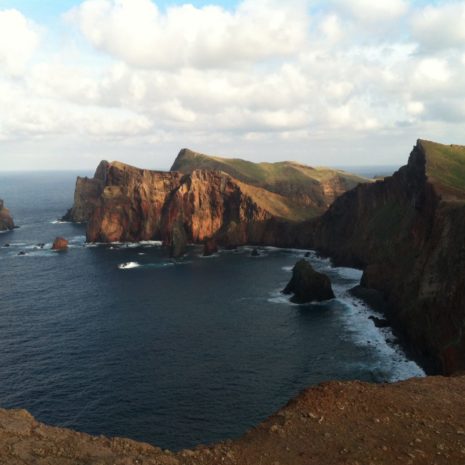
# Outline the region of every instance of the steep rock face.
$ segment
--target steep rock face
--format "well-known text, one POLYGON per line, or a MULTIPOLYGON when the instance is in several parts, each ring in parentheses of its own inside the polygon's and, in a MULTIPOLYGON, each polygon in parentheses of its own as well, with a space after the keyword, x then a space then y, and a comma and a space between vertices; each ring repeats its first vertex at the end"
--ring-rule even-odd
POLYGON ((62 218, 63 221, 70 221, 80 223, 86 223, 90 218, 93 211, 100 199, 106 182, 109 169, 109 163, 105 161, 102 161, 97 168, 93 178, 83 177, 78 177, 76 183, 73 206, 62 218))
POLYGON ((465 153, 451 147, 420 140, 412 151, 408 164, 390 177, 370 185, 361 185, 340 197, 322 217, 307 227, 312 245, 320 251, 333 257, 337 263, 364 267, 362 285, 382 292, 390 309, 390 317, 418 353, 433 361, 435 369, 448 373, 465 369, 465 189, 461 190, 461 182, 465 183, 465 179, 455 175, 465 166, 465 153), (444 163, 454 160, 452 171, 444 171, 444 163), (440 173, 436 167, 438 163, 437 151, 443 154, 440 173))
POLYGON ((254 240, 260 235, 255 225, 261 224, 272 218, 272 214, 260 204, 260 200, 249 195, 236 180, 221 172, 197 170, 191 174, 183 177, 180 186, 171 193, 164 209, 163 216, 163 232, 162 237, 165 241, 176 225, 182 224, 192 242, 199 243, 216 236, 218 243, 225 245, 241 245, 254 240))
POLYGON ((4 201, 0 199, 0 231, 5 231, 13 229, 15 227, 13 219, 9 211, 4 205, 4 201))
POLYGON ((161 237, 162 210, 169 194, 180 185, 181 174, 175 173, 166 173, 139 169, 117 162, 112 163, 102 162, 100 166, 105 174, 100 193, 90 211, 87 228, 87 241, 94 242, 131 241, 148 240, 161 237))
POLYGON ((87 241, 93 242, 134 241, 160 239, 170 247, 173 256, 180 255, 188 242, 200 243, 213 238, 219 245, 234 246, 251 242, 276 244, 280 239, 275 233, 279 227, 286 224, 284 220, 289 211, 281 196, 240 182, 223 172, 198 170, 186 175, 176 172, 159 172, 139 169, 117 162, 102 162, 93 179, 80 178, 77 183, 74 206, 67 217, 76 221, 87 220, 87 241))

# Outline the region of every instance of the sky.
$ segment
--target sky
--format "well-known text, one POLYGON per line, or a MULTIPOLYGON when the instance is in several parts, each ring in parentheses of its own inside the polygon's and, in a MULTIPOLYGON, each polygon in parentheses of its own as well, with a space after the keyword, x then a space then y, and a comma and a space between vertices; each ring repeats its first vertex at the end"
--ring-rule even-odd
POLYGON ((168 169, 180 149, 186 147, 205 153, 263 161, 293 160, 317 166, 404 165, 417 138, 465 145, 465 1, 389 0, 202 0, 187 2, 180 0, 0 0, 0 170, 90 170, 102 159, 117 160, 147 168, 168 169))

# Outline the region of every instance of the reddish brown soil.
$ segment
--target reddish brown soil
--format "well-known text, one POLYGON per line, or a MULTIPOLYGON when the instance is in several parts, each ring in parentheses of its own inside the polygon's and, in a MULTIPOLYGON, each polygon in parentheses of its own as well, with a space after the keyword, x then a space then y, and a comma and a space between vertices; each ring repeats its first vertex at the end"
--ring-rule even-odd
POLYGON ((69 465, 73 464, 118 465, 192 465, 196 464, 213 465, 370 465, 389 464, 408 465, 465 465, 465 377, 431 377, 423 379, 415 379, 391 385, 374 385, 357 382, 332 382, 307 390, 276 414, 238 440, 225 442, 211 447, 200 447, 178 453, 163 451, 149 445, 125 439, 112 439, 91 436, 64 429, 49 427, 37 422, 25 411, 0 410, 0 464, 17 465, 69 465))

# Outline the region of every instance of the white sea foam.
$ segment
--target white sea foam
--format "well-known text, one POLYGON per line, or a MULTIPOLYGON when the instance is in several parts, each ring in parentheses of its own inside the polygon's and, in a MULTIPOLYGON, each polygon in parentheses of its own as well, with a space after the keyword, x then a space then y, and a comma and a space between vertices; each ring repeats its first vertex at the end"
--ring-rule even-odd
POLYGON ((158 247, 163 245, 162 241, 148 240, 146 241, 140 241, 139 244, 145 247, 158 247))
MULTIPOLYGON (((344 330, 340 336, 350 338, 356 345, 369 347, 377 353, 378 365, 372 367, 374 379, 378 381, 384 380, 391 381, 396 381, 413 377, 421 377, 426 375, 416 362, 409 360, 402 348, 390 341, 396 341, 391 328, 378 328, 369 317, 373 316, 379 318, 383 317, 380 313, 376 312, 363 302, 350 294, 348 290, 359 284, 362 274, 361 270, 344 267, 332 267, 329 259, 318 257, 313 252, 308 259, 316 270, 326 272, 331 279, 336 299, 341 305, 334 308, 340 320, 344 330)), ((281 291, 285 285, 271 292, 268 301, 277 304, 295 306, 290 301, 289 296, 283 295, 281 291)), ((292 270, 293 266, 286 266, 281 269, 287 273, 292 270)))
POLYGON ((137 268, 141 266, 143 266, 142 265, 136 262, 127 262, 118 265, 118 268, 122 270, 129 269, 137 268))
POLYGON ((57 220, 50 221, 50 224, 64 224, 73 223, 69 221, 58 220, 57 220))

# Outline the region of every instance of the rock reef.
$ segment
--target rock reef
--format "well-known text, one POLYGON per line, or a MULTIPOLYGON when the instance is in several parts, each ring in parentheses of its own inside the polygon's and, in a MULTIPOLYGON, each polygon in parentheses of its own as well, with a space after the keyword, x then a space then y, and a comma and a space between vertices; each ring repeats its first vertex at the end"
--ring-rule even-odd
POLYGON ((91 464, 108 465, 125 464, 154 465, 326 465, 373 464, 382 465, 403 464, 418 465, 430 464, 443 465, 465 463, 465 377, 431 377, 410 380, 390 385, 380 385, 357 382, 331 382, 304 391, 281 410, 237 440, 181 451, 176 453, 127 439, 99 437, 48 426, 38 422, 25 410, 0 410, 0 463, 11 465, 86 465, 91 464))
POLYGON ((12 217, 9 211, 4 205, 4 201, 0 199, 0 231, 6 231, 11 230, 15 228, 15 225, 12 217))

